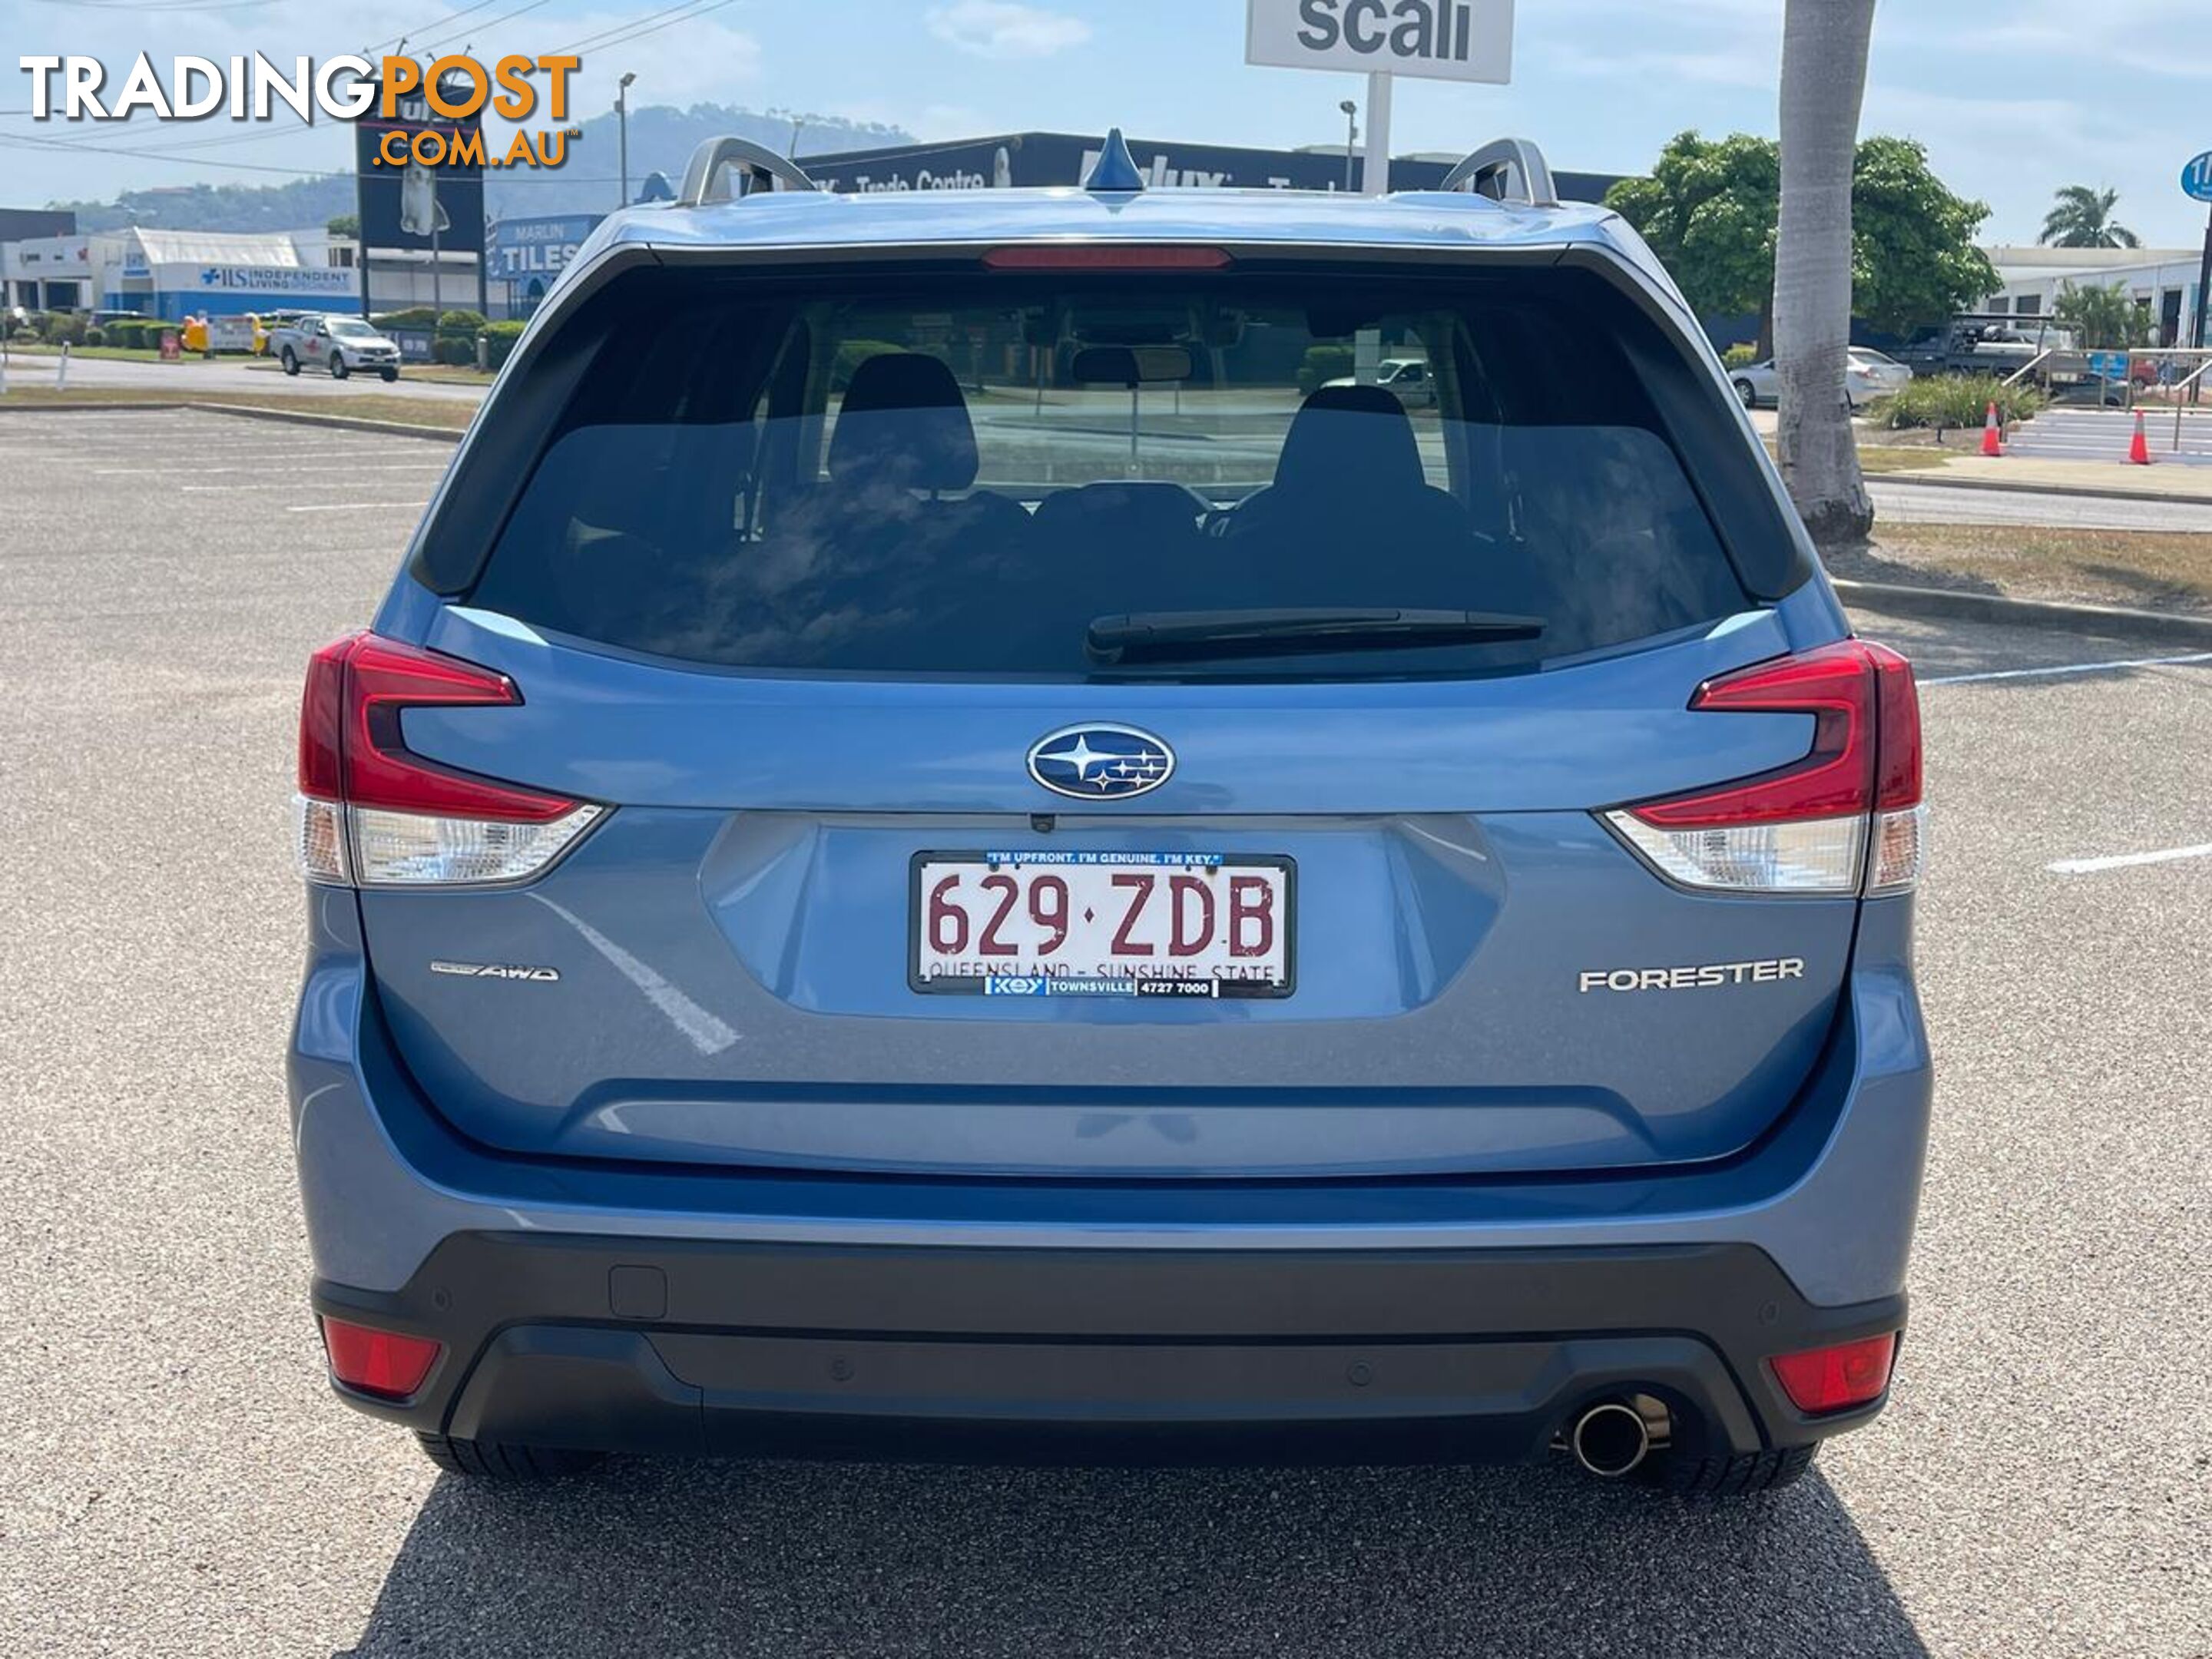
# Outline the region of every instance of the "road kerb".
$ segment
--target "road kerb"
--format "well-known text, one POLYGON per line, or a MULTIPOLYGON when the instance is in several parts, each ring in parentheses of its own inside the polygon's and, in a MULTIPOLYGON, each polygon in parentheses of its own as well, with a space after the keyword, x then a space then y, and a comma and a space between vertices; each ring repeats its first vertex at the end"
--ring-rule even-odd
POLYGON ((2088 604, 2024 599, 1971 591, 1833 579, 1833 587, 1846 606, 1917 617, 1968 620, 2116 637, 2212 646, 2212 618, 2088 604))

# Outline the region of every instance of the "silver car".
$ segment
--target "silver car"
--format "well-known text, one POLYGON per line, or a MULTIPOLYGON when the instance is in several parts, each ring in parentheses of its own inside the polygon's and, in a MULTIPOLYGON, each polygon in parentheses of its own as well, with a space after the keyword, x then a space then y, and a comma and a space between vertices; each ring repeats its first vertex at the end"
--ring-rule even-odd
MULTIPOLYGON (((1875 398, 1893 394, 1914 378, 1912 369, 1873 348, 1851 347, 1846 374, 1846 390, 1854 412, 1863 410, 1875 398)), ((1771 359, 1731 371, 1731 380, 1737 396, 1746 408, 1778 405, 1780 385, 1774 359, 1771 359)))

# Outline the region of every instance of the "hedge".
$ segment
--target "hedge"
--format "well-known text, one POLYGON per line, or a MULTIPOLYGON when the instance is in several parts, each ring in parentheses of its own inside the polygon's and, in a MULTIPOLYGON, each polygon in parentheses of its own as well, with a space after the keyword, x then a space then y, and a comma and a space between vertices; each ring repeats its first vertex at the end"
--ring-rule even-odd
POLYGON ((840 343, 834 356, 831 372, 831 391, 843 392, 861 363, 874 356, 898 354, 906 349, 892 343, 854 337, 840 343))
POLYGON ((489 366, 495 370, 501 368, 511 355, 526 325, 522 320, 489 323, 483 331, 487 340, 489 366))
POLYGON ((1354 349, 1351 347, 1333 345, 1316 345, 1308 348, 1297 378, 1298 390, 1308 396, 1329 380, 1348 377, 1354 374, 1356 362, 1354 349))

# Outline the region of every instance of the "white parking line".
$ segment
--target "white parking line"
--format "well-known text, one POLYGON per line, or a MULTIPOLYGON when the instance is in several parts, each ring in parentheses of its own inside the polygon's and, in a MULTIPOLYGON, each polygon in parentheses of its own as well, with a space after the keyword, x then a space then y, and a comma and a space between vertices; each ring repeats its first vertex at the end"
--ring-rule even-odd
POLYGON ((1973 673, 1929 678, 1917 682, 1924 687, 2043 677, 2077 675, 2157 666, 2212 662, 2212 652, 2189 654, 1973 673))
POLYGON ((2199 845, 2148 853, 2055 861, 2045 867, 2051 872, 2069 875, 2099 872, 2112 870, 2212 856, 2212 842, 2199 845))
POLYGON ((374 510, 416 509, 421 503, 407 501, 386 500, 382 501, 340 503, 314 503, 289 505, 284 510, 293 513, 312 512, 316 513, 355 510, 374 510))
MULTIPOLYGON (((249 466, 147 466, 111 469, 91 469, 92 476, 210 476, 239 473, 264 474, 279 463, 273 461, 269 465, 249 466)), ((361 465, 337 465, 337 470, 344 473, 404 471, 445 471, 446 463, 394 463, 361 465)), ((299 458, 287 452, 280 464, 289 465, 299 458)))

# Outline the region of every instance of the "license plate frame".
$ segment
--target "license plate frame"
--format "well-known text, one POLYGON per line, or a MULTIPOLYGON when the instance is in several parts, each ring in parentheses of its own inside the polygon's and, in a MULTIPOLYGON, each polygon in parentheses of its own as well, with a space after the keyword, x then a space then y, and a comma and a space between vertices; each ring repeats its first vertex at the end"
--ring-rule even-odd
POLYGON ((1299 900, 1296 860, 1288 854, 1109 849, 1045 849, 932 848, 915 852, 909 860, 906 941, 906 975, 909 989, 921 995, 1044 997, 1109 1000, 1281 1000, 1294 995, 1297 983, 1297 926, 1299 900), (1280 980, 1085 977, 1075 975, 926 975, 922 970, 926 915, 925 870, 948 865, 973 865, 994 872, 1006 867, 1149 871, 1173 873, 1265 869, 1278 876, 1280 912, 1276 923, 1283 963, 1280 980))

